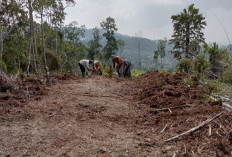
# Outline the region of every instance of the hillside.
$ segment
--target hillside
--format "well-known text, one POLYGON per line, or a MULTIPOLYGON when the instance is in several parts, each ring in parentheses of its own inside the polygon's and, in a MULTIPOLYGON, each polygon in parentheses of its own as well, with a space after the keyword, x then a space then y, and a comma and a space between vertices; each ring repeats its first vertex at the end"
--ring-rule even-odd
MULTIPOLYGON (((137 63, 139 62, 139 58, 138 56, 139 52, 138 45, 138 40, 137 38, 133 36, 123 35, 119 33, 116 33, 116 38, 119 39, 123 40, 125 43, 125 47, 121 50, 118 51, 118 55, 122 56, 123 58, 127 58, 131 60, 134 68, 138 68, 137 63)), ((153 69, 159 67, 160 67, 160 62, 156 63, 155 63, 153 59, 154 51, 156 49, 158 41, 156 40, 152 40, 144 38, 140 38, 141 50, 141 54, 142 68, 145 69, 153 69)), ((172 45, 167 45, 166 50, 166 57, 163 62, 164 62, 164 67, 170 70, 174 70, 177 62, 173 57, 168 51, 172 49, 172 45)), ((93 38, 92 34, 93 30, 94 29, 86 29, 85 32, 85 37, 81 39, 83 43, 87 44, 87 42, 93 38)), ((106 41, 104 40, 106 39, 102 39, 100 44, 104 45, 106 41)), ((102 35, 104 31, 100 30, 100 35, 102 35)))

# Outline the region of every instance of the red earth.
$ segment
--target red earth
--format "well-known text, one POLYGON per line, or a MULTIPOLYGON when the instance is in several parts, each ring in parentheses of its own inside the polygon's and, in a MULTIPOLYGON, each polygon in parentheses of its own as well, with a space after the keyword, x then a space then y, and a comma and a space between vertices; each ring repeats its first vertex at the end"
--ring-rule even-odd
POLYGON ((196 77, 193 77, 193 82, 192 86, 187 85, 183 80, 189 75, 185 74, 160 74, 157 72, 149 72, 136 78, 128 79, 124 79, 118 82, 116 77, 110 78, 103 76, 90 76, 84 79, 77 75, 77 76, 70 74, 63 76, 53 74, 51 86, 46 86, 44 76, 32 76, 20 75, 15 83, 17 88, 4 91, 0 93, 0 156, 6 157, 37 156, 80 157, 99 156, 107 157, 140 156, 162 157, 165 156, 208 156, 212 157, 223 156, 232 156, 232 112, 224 109, 222 106, 222 101, 213 102, 208 99, 210 93, 200 83, 196 77), (196 126, 220 113, 222 114, 197 130, 167 142, 165 140, 180 134, 196 126))

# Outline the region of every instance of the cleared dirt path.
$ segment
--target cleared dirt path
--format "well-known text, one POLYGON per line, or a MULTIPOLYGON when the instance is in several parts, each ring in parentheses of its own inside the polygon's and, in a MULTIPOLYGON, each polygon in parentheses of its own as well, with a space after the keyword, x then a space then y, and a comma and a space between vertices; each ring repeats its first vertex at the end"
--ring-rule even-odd
POLYGON ((135 103, 130 95, 125 95, 126 91, 121 89, 129 88, 130 81, 118 82, 114 79, 98 77, 84 79, 70 81, 51 87, 47 96, 44 96, 41 100, 33 101, 22 108, 19 115, 11 119, 1 120, 0 127, 0 156, 10 156, 14 157, 25 156, 63 156, 67 157, 86 156, 153 156, 157 154, 156 150, 151 148, 144 150, 141 146, 141 141, 147 140, 139 138, 140 131, 135 128, 137 118, 143 114, 139 112, 133 107, 135 103))

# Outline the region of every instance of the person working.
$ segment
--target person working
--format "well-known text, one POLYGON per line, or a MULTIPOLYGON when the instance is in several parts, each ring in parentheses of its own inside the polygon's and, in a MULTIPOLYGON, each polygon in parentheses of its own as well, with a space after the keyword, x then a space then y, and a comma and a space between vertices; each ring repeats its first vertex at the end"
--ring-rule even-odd
POLYGON ((94 61, 93 68, 93 73, 95 73, 99 72, 100 75, 102 75, 102 70, 101 72, 100 63, 101 65, 100 61, 96 61, 98 60, 94 61))
POLYGON ((115 63, 118 65, 116 67, 119 78, 120 81, 123 73, 123 68, 124 62, 122 58, 118 56, 112 55, 111 58, 113 63, 113 67, 115 70, 115 63))
POLYGON ((87 74, 88 72, 88 71, 92 71, 91 67, 93 64, 93 60, 91 60, 83 59, 79 61, 79 64, 82 74, 83 79, 85 76, 85 72, 87 69, 87 74))
POLYGON ((131 63, 128 59, 124 59, 124 65, 123 76, 125 77, 126 76, 131 78, 131 63))

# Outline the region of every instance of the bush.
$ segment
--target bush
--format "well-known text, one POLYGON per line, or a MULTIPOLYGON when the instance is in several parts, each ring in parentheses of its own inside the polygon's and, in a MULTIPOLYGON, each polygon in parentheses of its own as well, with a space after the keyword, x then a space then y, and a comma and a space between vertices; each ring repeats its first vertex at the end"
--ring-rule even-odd
POLYGON ((177 65, 177 71, 179 72, 183 72, 190 73, 191 72, 193 68, 193 64, 191 60, 187 58, 183 59, 181 59, 177 65))
POLYGON ((184 80, 184 81, 187 85, 192 86, 194 85, 194 82, 192 76, 187 76, 189 77, 185 77, 184 80))
POLYGON ((51 52, 46 52, 47 65, 50 71, 58 71, 61 67, 61 60, 55 53, 51 52))
POLYGON ((224 83, 227 83, 232 84, 232 67, 228 68, 225 72, 224 70, 222 77, 224 83))
POLYGON ((5 61, 4 63, 0 57, 0 67, 2 71, 7 72, 7 64, 6 66, 5 61))
POLYGON ((106 67, 102 70, 102 74, 105 75, 112 75, 113 73, 113 69, 111 64, 108 66, 104 66, 106 67))
POLYGON ((231 56, 228 60, 228 62, 226 70, 223 72, 222 77, 223 82, 226 83, 232 84, 232 58, 231 56))
POLYGON ((194 62, 194 71, 200 74, 203 74, 208 67, 209 67, 209 63, 206 61, 204 56, 196 56, 196 58, 194 62))
POLYGON ((169 73, 167 69, 163 68, 162 68, 157 71, 160 73, 166 74, 169 73))
POLYGON ((143 74, 147 72, 147 71, 135 69, 131 70, 131 75, 136 77, 143 74))

